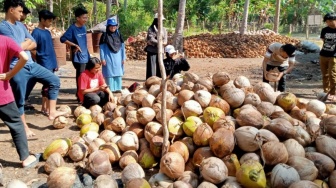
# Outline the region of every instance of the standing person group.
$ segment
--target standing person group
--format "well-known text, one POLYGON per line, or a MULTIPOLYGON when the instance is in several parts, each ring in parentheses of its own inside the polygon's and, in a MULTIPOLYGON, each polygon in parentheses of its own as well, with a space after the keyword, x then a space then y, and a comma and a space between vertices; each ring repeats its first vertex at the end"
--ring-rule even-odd
POLYGON ((76 87, 77 89, 76 94, 77 100, 79 103, 78 90, 79 86, 78 81, 80 75, 85 69, 85 67, 88 62, 90 58, 90 55, 87 46, 86 28, 85 23, 87 22, 88 16, 88 12, 84 8, 78 7, 74 12, 76 19, 75 23, 70 26, 63 35, 60 39, 61 42, 66 44, 71 47, 71 51, 72 61, 73 65, 76 70, 76 87))
POLYGON ((118 23, 114 18, 110 18, 107 22, 106 27, 106 32, 103 33, 100 39, 100 44, 99 42, 100 50, 100 56, 102 63, 102 72, 106 82, 112 92, 119 91, 122 89, 122 77, 124 74, 124 65, 126 58, 125 49, 125 45, 122 37, 118 29, 118 23))
POLYGON ((273 81, 278 82, 277 90, 281 92, 284 92, 286 88, 286 74, 290 73, 294 67, 295 63, 295 52, 296 48, 291 44, 272 43, 267 49, 266 53, 265 54, 262 66, 263 70, 263 82, 269 83, 269 81, 273 81), (276 79, 277 80, 269 80, 268 73, 271 69, 276 69, 280 72, 276 79))
MULTIPOLYGON (((147 79, 152 76, 156 76, 161 77, 161 74, 159 66, 158 57, 158 30, 158 14, 156 13, 153 21, 151 25, 148 29, 147 36, 147 45, 145 49, 147 53, 146 72, 146 79, 147 79)), ((165 45, 167 45, 167 32, 165 28, 163 26, 161 36, 162 36, 163 43, 162 50, 165 45)), ((162 17, 163 21, 164 20, 166 18, 162 17)))
POLYGON ((320 53, 320 67, 322 75, 322 77, 323 89, 325 93, 329 93, 329 95, 324 98, 325 100, 329 98, 329 99, 333 99, 335 95, 336 77, 336 14, 334 13, 329 13, 324 16, 323 22, 324 21, 325 22, 327 26, 322 29, 320 37, 323 41, 323 45, 321 50, 320 53))
MULTIPOLYGON (((49 86, 48 90, 49 108, 50 106, 49 116, 48 116, 50 120, 54 120, 57 116, 65 114, 64 113, 56 110, 56 102, 58 95, 60 87, 60 80, 57 76, 47 69, 36 63, 32 59, 30 50, 34 50, 37 46, 35 40, 28 31, 23 24, 19 21, 22 15, 24 4, 22 0, 4 0, 5 19, 0 24, 0 34, 7 36, 11 38, 26 52, 28 56, 28 60, 24 67, 10 80, 11 85, 14 95, 16 103, 20 113, 21 119, 25 127, 27 138, 35 135, 29 128, 26 122, 24 112, 25 97, 29 95, 32 90, 32 85, 26 85, 32 80, 49 86)), ((13 58, 11 62, 10 68, 14 67, 18 61, 18 58, 13 58)))

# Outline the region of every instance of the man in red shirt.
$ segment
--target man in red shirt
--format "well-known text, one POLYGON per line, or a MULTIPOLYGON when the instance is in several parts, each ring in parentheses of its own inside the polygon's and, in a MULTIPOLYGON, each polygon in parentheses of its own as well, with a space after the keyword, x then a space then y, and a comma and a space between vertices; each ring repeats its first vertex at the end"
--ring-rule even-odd
POLYGON ((0 117, 3 122, 8 126, 14 142, 21 161, 24 168, 31 167, 35 166, 39 161, 40 155, 30 155, 28 149, 27 137, 25 131, 24 126, 21 119, 19 111, 15 102, 12 90, 9 81, 15 74, 19 72, 22 67, 24 66, 28 59, 26 52, 21 49, 13 40, 8 37, 0 35, 0 91, 1 95, 0 100, 0 117), (13 57, 18 57, 19 59, 16 65, 10 70, 10 64, 13 57))

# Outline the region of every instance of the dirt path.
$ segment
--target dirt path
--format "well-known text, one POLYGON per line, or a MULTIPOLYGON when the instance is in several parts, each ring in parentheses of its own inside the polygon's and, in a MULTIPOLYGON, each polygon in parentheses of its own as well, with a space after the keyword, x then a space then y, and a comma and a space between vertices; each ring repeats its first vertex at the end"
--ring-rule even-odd
MULTIPOLYGON (((34 153, 43 152, 46 146, 53 140, 57 138, 69 137, 79 134, 79 129, 71 117, 69 126, 63 129, 57 130, 52 127, 52 122, 45 116, 40 113, 41 106, 40 83, 34 89, 30 97, 31 102, 36 110, 27 111, 26 119, 30 128, 36 133, 35 137, 29 139, 29 145, 30 151, 34 153)), ((7 127, 0 121, 1 146, 0 157, 0 163, 3 165, 4 181, 5 185, 12 179, 19 179, 25 182, 32 187, 38 187, 45 182, 48 175, 44 171, 43 166, 44 162, 40 162, 38 166, 34 169, 25 170, 21 168, 21 164, 19 160, 7 127)), ((250 78, 252 85, 262 80, 261 62, 262 58, 254 58, 252 59, 188 59, 191 66, 191 72, 195 72, 200 76, 204 76, 208 73, 215 73, 219 71, 225 71, 231 74, 232 80, 239 75, 243 75, 250 78)), ((322 91, 321 86, 321 73, 318 65, 310 62, 319 58, 317 54, 297 55, 298 63, 292 74, 288 75, 288 91, 293 93, 300 97, 308 98, 310 99, 315 97, 313 90, 322 91)), ((75 73, 71 63, 69 62, 61 67, 58 73, 61 79, 61 89, 58 101, 58 104, 68 104, 73 110, 77 105, 74 94, 75 92, 75 73)), ((123 86, 128 86, 135 82, 143 82, 145 78, 145 69, 146 71, 145 61, 128 61, 125 66, 126 70, 123 80, 123 86)), ((70 167, 74 163, 68 163, 70 167)))

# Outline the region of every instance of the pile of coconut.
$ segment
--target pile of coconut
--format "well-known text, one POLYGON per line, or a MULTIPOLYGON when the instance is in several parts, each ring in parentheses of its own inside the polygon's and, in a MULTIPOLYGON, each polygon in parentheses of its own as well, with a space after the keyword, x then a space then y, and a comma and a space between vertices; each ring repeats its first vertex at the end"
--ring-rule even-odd
MULTIPOLYGON (((162 122, 161 108, 163 100, 160 77, 150 77, 144 84, 142 88, 138 88, 134 93, 124 92, 116 99, 117 103, 108 103, 102 108, 96 105, 89 109, 79 106, 73 113, 80 131, 77 137, 53 140, 46 148, 43 157, 46 161, 44 167, 46 172, 50 174, 48 178, 48 187, 69 187, 80 183, 76 169, 64 166, 64 158, 79 164, 93 177, 95 187, 118 187, 117 182, 113 177, 113 168, 122 169, 121 178, 123 186, 132 188, 143 187, 210 188, 215 187, 230 188, 262 188, 266 187, 279 188, 327 188, 336 188, 336 172, 335 168, 336 156, 336 105, 326 104, 316 99, 310 100, 296 97, 295 94, 274 92, 273 88, 267 83, 258 83, 252 86, 248 78, 242 76, 232 79, 227 72, 219 72, 210 76, 200 77, 193 73, 187 72, 182 75, 175 75, 171 80, 167 80, 166 105, 165 109, 167 122, 162 122), (164 124, 166 124, 169 132, 169 146, 167 152, 163 153, 164 133, 164 124), (145 172, 152 168, 158 169, 154 175, 148 177, 145 172)), ((60 117, 55 120, 55 128, 67 127, 67 117, 60 117)), ((61 107, 65 110, 70 111, 68 107, 61 107)))

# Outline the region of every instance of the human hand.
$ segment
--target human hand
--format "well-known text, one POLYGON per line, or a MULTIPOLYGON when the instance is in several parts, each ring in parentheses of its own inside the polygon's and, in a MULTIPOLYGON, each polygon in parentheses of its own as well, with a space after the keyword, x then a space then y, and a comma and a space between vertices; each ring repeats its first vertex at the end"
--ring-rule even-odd
POLYGON ((58 71, 60 69, 58 67, 54 69, 54 71, 58 71))
POLYGON ((3 80, 7 80, 6 77, 6 73, 2 73, 1 75, 0 73, 0 80, 5 81, 3 80))
POLYGON ((107 61, 103 60, 101 62, 103 66, 106 66, 106 62, 107 61))
POLYGON ((107 85, 103 85, 99 87, 99 90, 103 91, 107 91, 105 90, 109 87, 107 85))
POLYGON ((115 99, 112 93, 111 95, 110 93, 109 98, 109 102, 115 103, 115 99))
POLYGON ((75 49, 74 48, 74 52, 79 52, 77 51, 82 52, 80 47, 78 46, 80 45, 74 45, 75 49))

